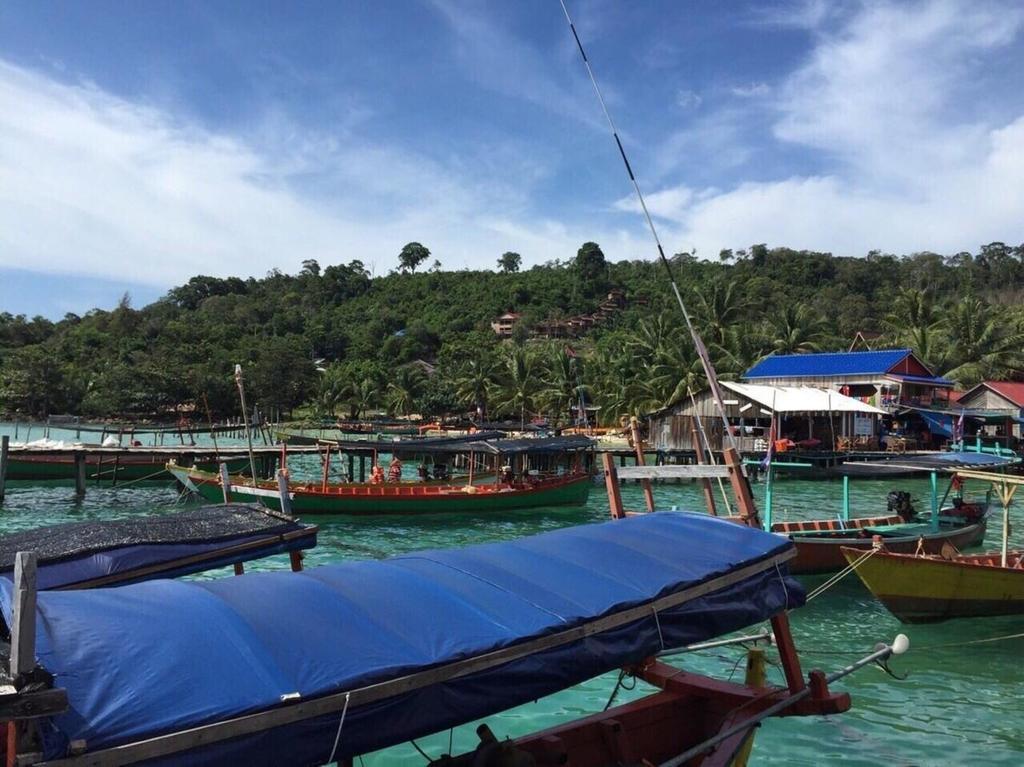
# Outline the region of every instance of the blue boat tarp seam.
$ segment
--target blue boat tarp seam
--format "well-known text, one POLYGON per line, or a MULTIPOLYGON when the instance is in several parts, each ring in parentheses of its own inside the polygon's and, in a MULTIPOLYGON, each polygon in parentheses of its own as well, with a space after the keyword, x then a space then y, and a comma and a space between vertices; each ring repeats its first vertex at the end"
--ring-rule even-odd
POLYGON ((422 556, 418 558, 450 569, 461 574, 484 583, 505 594, 522 600, 533 607, 548 614, 564 623, 568 622, 566 618, 558 613, 523 597, 523 596, 488 579, 482 577, 478 574, 429 557, 422 556))
MULTIPOLYGON (((554 531, 519 541, 318 567, 301 574, 264 573, 200 582, 152 581, 131 586, 83 592, 40 592, 38 604, 38 658, 67 692, 71 709, 44 728, 44 752, 48 760, 65 756, 69 741, 84 740, 91 752, 253 715, 294 718, 302 705, 371 685, 393 697, 348 711, 359 731, 345 746, 347 754, 360 753, 440 729, 538 698, 660 650, 654 610, 667 647, 679 646, 739 630, 804 602, 801 585, 772 568, 794 554, 793 544, 784 538, 703 515, 660 512, 618 521, 554 531), (424 685, 411 693, 390 685, 413 674, 424 685), (281 706, 281 696, 297 692, 305 699, 281 706), (484 657, 496 666, 476 671, 484 657)), ((167 764, 206 764, 216 753, 240 762, 316 764, 328 756, 338 722, 322 707, 279 725, 296 738, 287 741, 251 735, 177 756, 167 764), (324 726, 325 736, 306 745, 300 733, 324 726)), ((11 585, 0 581, 0 607, 10 616, 11 585)))

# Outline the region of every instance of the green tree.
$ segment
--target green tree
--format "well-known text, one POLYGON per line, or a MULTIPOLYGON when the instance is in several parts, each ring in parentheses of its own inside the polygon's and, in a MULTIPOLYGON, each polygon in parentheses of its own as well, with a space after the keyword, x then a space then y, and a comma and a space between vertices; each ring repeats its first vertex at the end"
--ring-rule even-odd
POLYGON ((581 293, 588 298, 606 292, 608 283, 608 265, 603 252, 598 244, 593 242, 586 242, 578 250, 574 264, 576 274, 581 293))
POLYGON ((408 416, 415 411, 426 384, 425 376, 421 369, 414 365, 405 365, 394 371, 393 378, 388 384, 386 392, 386 402, 391 412, 408 416))
POLYGON ((535 396, 538 390, 539 380, 536 369, 536 355, 526 347, 513 344, 506 344, 503 349, 503 355, 500 361, 494 393, 494 404, 501 412, 520 415, 521 427, 525 428, 527 410, 533 410, 535 396))
POLYGON ((485 356, 477 356, 464 361, 456 372, 453 381, 453 386, 456 399, 461 403, 474 409, 479 420, 485 420, 487 413, 488 399, 494 384, 494 368, 489 358, 485 356))
POLYGON ((520 254, 513 252, 505 252, 498 260, 498 265, 503 273, 515 273, 519 271, 521 266, 522 258, 520 254))
POLYGON ((825 321, 805 304, 785 305, 770 317, 770 324, 773 337, 771 341, 772 350, 778 354, 790 354, 816 352, 822 350, 820 345, 825 335, 825 321))
POLYGON ((415 272, 416 268, 428 258, 431 256, 430 251, 424 246, 417 242, 410 242, 403 247, 399 255, 399 269, 403 272, 415 272))

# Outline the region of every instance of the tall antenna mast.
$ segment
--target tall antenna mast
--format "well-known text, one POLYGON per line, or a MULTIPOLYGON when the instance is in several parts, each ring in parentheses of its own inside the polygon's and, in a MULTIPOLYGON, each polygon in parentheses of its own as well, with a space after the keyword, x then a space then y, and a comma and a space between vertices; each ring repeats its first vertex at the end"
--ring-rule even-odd
POLYGON ((725 434, 733 448, 738 450, 735 438, 730 428, 716 372, 703 342, 692 321, 678 286, 641 190, 632 169, 612 118, 564 0, 559 0, 562 9, 578 48, 599 102, 608 123, 652 236, 656 245, 660 261, 663 265, 701 362, 714 400, 723 424, 725 434))

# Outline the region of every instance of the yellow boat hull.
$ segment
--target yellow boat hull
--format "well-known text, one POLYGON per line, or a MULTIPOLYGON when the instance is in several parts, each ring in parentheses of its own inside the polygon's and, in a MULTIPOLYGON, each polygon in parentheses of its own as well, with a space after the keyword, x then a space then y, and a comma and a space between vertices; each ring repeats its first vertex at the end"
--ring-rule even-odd
MULTIPOLYGON (((897 618, 906 623, 937 622, 955 618, 1024 614, 1024 563, 1021 552, 1010 552, 1007 567, 1002 567, 1000 553, 961 555, 950 557, 898 554, 881 550, 863 560, 857 567, 856 572, 866 586, 897 618)), ((863 551, 845 548, 842 553, 851 564, 864 555, 863 551)))

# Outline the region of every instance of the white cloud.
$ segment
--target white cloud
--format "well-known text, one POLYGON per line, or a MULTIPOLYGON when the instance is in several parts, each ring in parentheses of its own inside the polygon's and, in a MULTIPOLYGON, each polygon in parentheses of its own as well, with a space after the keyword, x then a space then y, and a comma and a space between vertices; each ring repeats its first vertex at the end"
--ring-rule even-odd
POLYGON ((699 107, 703 100, 700 94, 690 89, 680 89, 676 95, 676 101, 677 105, 684 109, 695 109, 699 107))
MULTIPOLYGON (((666 183, 652 199, 676 202, 659 208, 682 243, 693 243, 703 255, 758 242, 857 255, 874 248, 896 252, 973 250, 988 241, 1024 242, 1024 187, 1020 183, 1024 169, 1024 112, 1015 93, 1019 111, 1008 120, 987 122, 968 104, 986 94, 976 92, 980 76, 997 65, 996 54, 1020 35, 1024 14, 1020 7, 935 0, 921 3, 869 3, 832 31, 817 30, 815 46, 804 64, 782 83, 775 121, 768 123, 778 143, 758 151, 796 150, 825 170, 813 175, 743 182, 728 190, 695 194, 689 185, 666 183)), ((727 128, 738 121, 737 113, 721 110, 707 116, 703 131, 682 132, 662 150, 668 153, 700 142, 706 147, 717 141, 723 154, 751 152, 751 145, 727 128)), ((802 7, 806 26, 822 24, 813 3, 802 7)))
POLYGON ((0 267, 28 269, 38 272, 86 275, 167 288, 197 274, 259 276, 274 267, 295 272, 303 259, 314 258, 325 264, 359 258, 382 273, 396 264, 398 251, 407 240, 421 240, 449 267, 492 267, 498 253, 516 249, 529 264, 573 256, 581 241, 599 239, 610 257, 634 257, 640 246, 614 228, 555 225, 529 211, 530 190, 547 172, 516 144, 478 148, 480 155, 441 161, 361 138, 353 131, 336 136, 316 135, 276 115, 271 130, 254 130, 262 142, 270 133, 283 139, 272 146, 257 145, 234 136, 212 133, 163 111, 117 98, 91 85, 68 85, 0 61, 0 267))
POLYGON ((729 91, 732 95, 738 98, 757 98, 766 96, 770 94, 772 90, 768 84, 763 82, 752 82, 745 85, 737 85, 730 88, 729 91))

